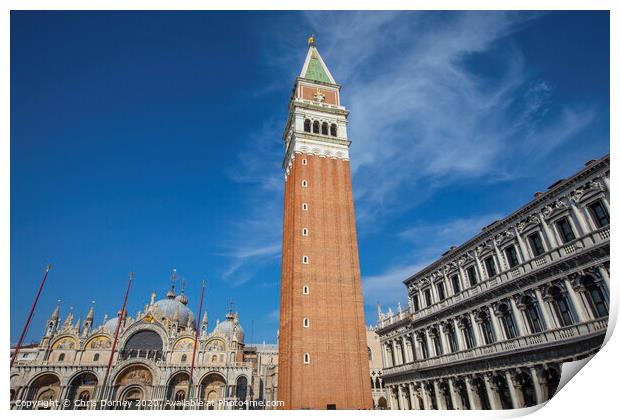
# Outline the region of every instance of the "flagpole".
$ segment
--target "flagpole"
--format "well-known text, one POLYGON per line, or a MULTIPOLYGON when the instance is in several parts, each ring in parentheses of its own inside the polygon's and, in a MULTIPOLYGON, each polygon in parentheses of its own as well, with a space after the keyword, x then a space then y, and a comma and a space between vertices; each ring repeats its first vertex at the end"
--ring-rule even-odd
MULTIPOLYGON (((192 361, 189 376, 189 390, 188 394, 191 394, 191 390, 193 389, 193 373, 195 365, 195 360, 196 352, 198 344, 198 335, 199 331, 198 324, 200 322, 203 303, 204 292, 206 281, 207 280, 203 279, 202 284, 201 296, 200 301, 198 316, 196 323, 195 330, 194 344, 192 357, 192 361)), ((190 398, 193 396, 189 395, 187 396, 190 398)))
POLYGON ((103 393, 104 393, 113 359, 116 346, 118 339, 118 335, 124 318, 127 299, 133 277, 133 272, 130 272, 127 286, 123 302, 122 308, 115 331, 115 334, 106 371, 102 385, 101 397, 103 397, 103 393))
POLYGON ((10 364, 10 368, 12 368, 22 344, 22 342, 28 329, 37 304, 49 272, 51 268, 51 264, 48 264, 46 268, 45 273, 32 306, 30 312, 18 341, 12 358, 10 364))

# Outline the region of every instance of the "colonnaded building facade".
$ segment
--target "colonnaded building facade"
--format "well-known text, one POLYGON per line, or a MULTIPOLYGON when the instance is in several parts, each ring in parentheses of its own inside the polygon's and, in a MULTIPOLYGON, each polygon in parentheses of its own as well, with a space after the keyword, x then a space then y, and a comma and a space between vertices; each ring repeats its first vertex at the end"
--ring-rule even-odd
POLYGON ((94 306, 90 309, 83 323, 70 312, 62 321, 58 306, 50 317, 40 343, 22 348, 11 370, 10 387, 11 408, 88 409, 103 399, 124 402, 123 408, 181 409, 194 408, 215 409, 265 407, 255 404, 260 401, 274 401, 276 392, 269 378, 278 361, 277 344, 245 344, 244 331, 239 321, 238 313, 230 309, 222 322, 217 321, 210 332, 207 311, 198 325, 188 305, 188 297, 182 292, 177 295, 172 285, 164 299, 157 300, 154 292, 148 304, 134 316, 123 317, 111 368, 105 387, 104 380, 119 317, 107 319, 98 327, 94 322, 94 306), (199 331, 192 383, 189 387, 189 377, 197 327, 199 331), (68 401, 69 405, 55 407, 55 401, 68 401), (36 402, 36 406, 28 406, 23 402, 36 402), (202 402, 201 405, 188 405, 193 402, 202 402))
POLYGON ((589 161, 581 171, 552 185, 543 193, 536 193, 534 199, 504 219, 483 228, 482 232, 459 247, 453 247, 434 263, 404 281, 408 291, 408 308, 396 313, 380 313, 378 329, 385 366, 383 377, 391 409, 509 409, 535 405, 551 399, 558 386, 563 363, 593 355, 603 343, 608 323, 610 279, 610 159, 608 155, 600 159, 589 161))

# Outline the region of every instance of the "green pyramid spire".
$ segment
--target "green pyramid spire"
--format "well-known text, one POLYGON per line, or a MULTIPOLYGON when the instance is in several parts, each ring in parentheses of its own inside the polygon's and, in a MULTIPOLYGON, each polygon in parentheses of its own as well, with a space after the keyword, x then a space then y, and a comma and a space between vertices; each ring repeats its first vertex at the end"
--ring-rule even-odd
POLYGON ((312 81, 316 81, 326 83, 335 83, 319 53, 315 46, 312 44, 309 49, 308 54, 304 68, 305 71, 302 72, 301 77, 312 81))

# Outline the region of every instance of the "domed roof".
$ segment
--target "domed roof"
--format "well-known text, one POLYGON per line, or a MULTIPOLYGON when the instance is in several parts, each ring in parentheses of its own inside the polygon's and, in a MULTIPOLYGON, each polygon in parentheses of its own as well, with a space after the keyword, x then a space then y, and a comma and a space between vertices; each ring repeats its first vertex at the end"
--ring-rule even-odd
POLYGON ((154 303, 154 311, 157 317, 161 319, 164 318, 168 319, 173 322, 177 321, 174 317, 178 316, 178 322, 180 326, 187 327, 195 325, 195 318, 193 313, 186 305, 169 294, 167 298, 158 301, 154 303))
POLYGON ((214 330, 215 333, 219 333, 223 335, 226 335, 232 338, 234 332, 236 327, 237 335, 237 340, 242 343, 244 342, 244 330, 238 321, 238 318, 230 312, 229 312, 223 322, 218 323, 214 330))
POLYGON ((118 316, 113 318, 109 319, 103 324, 103 328, 107 330, 112 333, 115 333, 119 320, 118 316))

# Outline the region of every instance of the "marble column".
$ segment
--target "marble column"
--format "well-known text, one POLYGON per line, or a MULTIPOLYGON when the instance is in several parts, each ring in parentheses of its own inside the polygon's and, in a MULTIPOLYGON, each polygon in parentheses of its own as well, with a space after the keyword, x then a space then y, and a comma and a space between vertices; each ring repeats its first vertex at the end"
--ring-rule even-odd
POLYGON ((487 373, 484 377, 485 388, 487 389, 488 397, 492 410, 501 410, 502 407, 496 387, 491 381, 491 375, 487 373))
POLYGON ((469 320, 471 324, 471 327, 474 333, 474 337, 476 342, 474 346, 474 347, 478 347, 484 345, 484 341, 481 335, 480 327, 475 318, 473 313, 469 313, 469 320))
POLYGON ((522 263, 531 259, 532 257, 527 246, 524 239, 521 236, 519 231, 515 226, 514 230, 515 238, 516 236, 518 246, 516 247, 517 251, 522 255, 520 255, 521 259, 520 258, 521 263, 522 263))
POLYGON ((406 408, 406 406, 403 393, 402 390, 401 385, 397 385, 397 389, 399 405, 400 410, 405 410, 406 408))
POLYGON ((440 389, 439 384, 437 380, 433 380, 432 383, 433 386, 438 408, 440 410, 445 410, 446 408, 445 399, 444 401, 443 395, 440 389))
POLYGON ((471 409, 474 410, 478 410, 482 409, 482 405, 480 399, 476 390, 473 385, 473 377, 466 377, 465 380, 466 389, 471 409))
POLYGON ((516 377, 516 373, 513 371, 506 371, 505 374, 510 394, 512 400, 513 408, 521 408, 525 407, 523 395, 522 391, 522 387, 518 383, 516 377))
POLYGON ((553 233, 547 224, 542 214, 539 217, 541 225, 541 230, 543 238, 547 246, 547 252, 557 247, 557 242, 553 233))
POLYGON ((576 293, 568 279, 564 279, 563 283, 566 289, 575 309, 577 313, 575 322, 584 322, 589 320, 588 312, 580 295, 576 293))
POLYGON ((454 325, 454 330, 458 345, 460 351, 461 350, 465 350, 467 348, 463 339, 461 330, 456 319, 453 319, 452 321, 454 325))
POLYGON ((548 310, 550 309, 545 301, 539 288, 536 288, 535 291, 536 299, 545 324, 546 329, 553 329, 556 325, 554 321, 553 314, 548 310))
POLYGON ((463 408, 460 396, 457 391, 454 382, 454 378, 448 378, 448 381, 449 391, 452 401, 454 409, 459 410, 465 409, 463 408))
POLYGON ((413 383, 410 383, 407 385, 410 398, 411 404, 413 410, 420 410, 418 399, 417 399, 413 383))
POLYGON ((528 330, 525 324, 523 317, 522 311, 518 309, 514 296, 509 298, 511 308, 514 315, 513 317, 515 321, 517 329, 517 336, 522 336, 528 334, 528 330))
POLYGON ((535 367, 532 367, 528 369, 530 369, 530 373, 534 386, 536 397, 537 404, 542 404, 545 400, 543 395, 543 391, 541 385, 539 375, 539 369, 535 367))
POLYGON ((588 226, 587 222, 584 217, 583 213, 577 208, 572 200, 568 200, 570 203, 569 210, 572 217, 571 218, 576 229, 576 236, 579 237, 585 236, 586 232, 588 231, 587 226, 588 226))
POLYGON ((505 337, 503 329, 500 321, 495 313, 495 312, 494 308, 490 307, 489 309, 489 313, 492 325, 494 330, 495 338, 496 342, 503 341, 505 340, 505 337))

